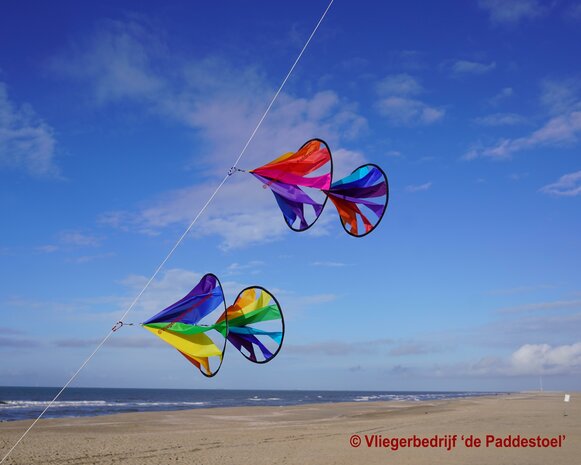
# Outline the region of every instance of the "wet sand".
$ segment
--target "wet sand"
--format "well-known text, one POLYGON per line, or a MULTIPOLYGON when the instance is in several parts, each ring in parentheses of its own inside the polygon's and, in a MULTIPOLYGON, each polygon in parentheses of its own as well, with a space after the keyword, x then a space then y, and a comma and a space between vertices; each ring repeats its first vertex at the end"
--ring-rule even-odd
MULTIPOLYGON (((475 465, 544 465, 551 463, 562 465, 575 465, 581 462, 581 394, 572 394, 571 403, 564 404, 562 393, 525 393, 519 394, 429 402, 382 402, 321 404, 287 407, 253 407, 202 409, 187 411, 122 414, 97 417, 41 420, 3 465, 67 464, 82 465, 96 464, 161 465, 173 464, 228 465, 316 464, 475 465), (486 435, 492 435, 503 440, 509 435, 530 438, 560 438, 562 446, 544 448, 486 447, 486 435), (414 434, 419 439, 449 438, 438 447, 401 447, 395 451, 385 445, 394 438, 413 438, 414 434), (466 447, 461 435, 482 439, 481 447, 466 447), (358 435, 362 441, 358 448, 350 444, 351 435, 358 435), (453 435, 457 435, 455 446, 448 451, 453 435)), ((0 460, 31 422, 19 421, 0 423, 0 460)))

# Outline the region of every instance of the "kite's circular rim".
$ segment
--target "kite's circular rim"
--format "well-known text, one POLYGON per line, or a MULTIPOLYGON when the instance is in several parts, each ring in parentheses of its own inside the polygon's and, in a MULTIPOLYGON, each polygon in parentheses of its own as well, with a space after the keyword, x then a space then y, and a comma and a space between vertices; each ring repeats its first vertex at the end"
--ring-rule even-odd
POLYGON ((268 293, 275 302, 278 307, 281 316, 282 334, 281 341, 278 348, 269 359, 261 361, 256 361, 252 360, 239 350, 237 351, 249 361, 253 363, 260 364, 264 364, 269 362, 277 356, 281 349, 283 345, 285 334, 285 325, 283 311, 279 301, 269 290, 261 286, 257 285, 252 285, 254 286, 249 286, 240 291, 234 302, 235 303, 242 294, 246 291, 250 289, 260 289, 268 293))
POLYGON ((210 378, 214 377, 219 371, 223 363, 228 340, 227 338, 229 330, 228 323, 228 317, 227 310, 226 301, 222 285, 220 280, 215 274, 211 273, 206 273, 201 279, 200 281, 207 276, 211 276, 216 279, 221 291, 222 297, 222 301, 224 308, 224 312, 226 324, 226 335, 224 338, 224 345, 222 350, 222 354, 220 363, 217 369, 211 374, 206 374, 200 367, 199 370, 205 377, 210 378))
MULTIPOLYGON (((310 225, 303 229, 297 229, 295 228, 287 222, 286 217, 283 216, 284 221, 290 229, 296 232, 304 232, 310 229, 317 221, 322 214, 326 205, 328 200, 328 196, 324 189, 320 189, 325 196, 325 200, 323 202, 320 213, 310 225)), ((305 142, 297 151, 298 152, 305 146, 309 143, 313 141, 318 141, 324 144, 329 152, 330 165, 330 173, 331 177, 329 189, 333 182, 333 159, 331 150, 329 146, 325 140, 318 138, 312 138, 305 142)))
POLYGON ((371 230, 359 235, 358 234, 354 234, 346 229, 345 224, 340 216, 339 217, 343 228, 350 236, 358 238, 364 237, 369 234, 373 232, 382 220, 387 210, 389 202, 389 182, 388 177, 385 171, 378 165, 374 163, 366 163, 354 169, 351 173, 352 174, 358 170, 366 166, 372 166, 376 168, 381 172, 385 179, 386 185, 386 196, 385 207, 381 215, 371 230))

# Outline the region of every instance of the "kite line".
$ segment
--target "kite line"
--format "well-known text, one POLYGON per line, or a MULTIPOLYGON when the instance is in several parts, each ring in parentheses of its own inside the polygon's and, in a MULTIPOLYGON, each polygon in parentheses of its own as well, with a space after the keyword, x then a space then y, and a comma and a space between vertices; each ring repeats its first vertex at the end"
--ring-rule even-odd
POLYGON ((269 112, 293 72, 326 16, 332 5, 335 0, 330 0, 327 6, 282 82, 270 102, 232 166, 225 176, 179 238, 166 256, 156 269, 148 281, 129 306, 118 321, 66 383, 45 408, 8 451, 0 461, 0 465, 2 465, 14 450, 53 404, 76 378, 78 375, 107 341, 117 329, 123 326, 123 321, 133 308, 184 239, 188 234, 230 176, 238 170, 237 166, 269 112))

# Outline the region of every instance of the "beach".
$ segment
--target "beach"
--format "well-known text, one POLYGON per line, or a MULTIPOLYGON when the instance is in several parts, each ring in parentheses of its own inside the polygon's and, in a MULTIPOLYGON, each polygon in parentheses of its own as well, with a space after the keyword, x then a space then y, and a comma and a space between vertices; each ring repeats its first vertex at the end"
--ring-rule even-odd
MULTIPOLYGON (((471 465, 514 465, 577 464, 581 455, 581 394, 573 393, 569 403, 563 402, 564 393, 516 393, 507 395, 421 402, 356 402, 277 407, 236 407, 141 413, 128 413, 95 417, 40 420, 5 463, 14 465, 53 464, 140 464, 202 464, 207 465, 326 464, 471 465)), ((0 459, 29 425, 29 420, 0 423, 0 459)))

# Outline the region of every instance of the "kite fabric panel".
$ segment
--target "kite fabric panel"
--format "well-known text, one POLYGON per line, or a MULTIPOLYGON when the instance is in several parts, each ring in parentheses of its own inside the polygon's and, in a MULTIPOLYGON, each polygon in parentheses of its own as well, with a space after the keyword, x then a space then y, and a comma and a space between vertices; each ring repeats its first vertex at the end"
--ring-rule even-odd
POLYGON ((381 220, 386 210, 389 195, 387 177, 379 166, 372 164, 368 164, 359 167, 350 175, 332 184, 327 194, 337 209, 344 229, 353 236, 361 237, 371 232, 381 220))
POLYGON ((227 340, 248 359, 257 363, 264 363, 272 359, 280 350, 284 334, 284 323, 281 308, 274 296, 261 287, 253 287, 245 289, 241 292, 233 305, 227 308, 222 287, 218 278, 212 274, 206 274, 194 288, 184 297, 144 322, 142 326, 176 349, 204 375, 208 377, 214 376, 220 370, 227 340))
POLYGON ((295 231, 305 231, 313 225, 322 212, 329 198, 337 209, 344 229, 352 236, 361 237, 370 233, 380 222, 386 210, 389 199, 389 188, 386 174, 379 166, 372 164, 360 166, 348 176, 332 183, 333 171, 333 162, 331 152, 327 144, 321 139, 308 140, 297 152, 291 152, 249 172, 263 183, 264 187, 270 188, 288 226, 295 231))
POLYGON ((227 340, 249 360, 255 363, 266 363, 276 356, 282 345, 284 334, 284 321, 279 303, 274 296, 262 287, 249 287, 240 292, 234 304, 227 309, 228 331, 227 340))
POLYGON ((332 178, 332 162, 331 153, 326 143, 319 139, 313 139, 308 141, 296 152, 287 153, 261 167, 248 171, 272 191, 287 224, 292 229, 296 231, 304 231, 311 227, 322 212, 328 197, 322 192, 330 187, 332 178))

